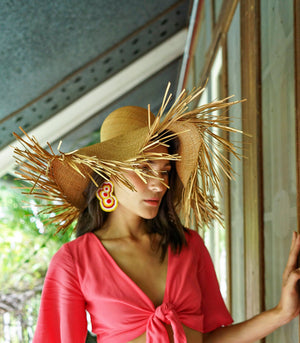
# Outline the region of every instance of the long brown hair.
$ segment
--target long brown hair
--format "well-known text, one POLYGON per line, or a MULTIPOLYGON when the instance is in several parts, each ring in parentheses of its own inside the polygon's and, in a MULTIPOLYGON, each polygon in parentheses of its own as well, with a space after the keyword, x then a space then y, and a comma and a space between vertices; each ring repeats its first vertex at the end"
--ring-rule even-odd
MULTIPOLYGON (((151 234, 158 233, 160 237, 158 248, 161 248, 161 259, 163 260, 166 254, 169 244, 174 253, 179 253, 184 245, 186 244, 185 235, 186 230, 183 226, 176 212, 176 208, 180 200, 180 196, 182 192, 183 186, 176 171, 175 161, 171 161, 171 168, 169 176, 169 188, 166 192, 162 200, 157 216, 152 219, 145 219, 147 225, 148 233, 151 234)), ((108 213, 101 210, 99 203, 99 201, 96 196, 97 187, 91 180, 84 193, 87 200, 87 207, 80 213, 76 227, 76 236, 78 237, 88 232, 92 232, 102 227, 108 217, 108 213)), ((177 153, 179 146, 179 141, 177 138, 173 138, 169 143, 168 152, 171 154, 177 153)), ((99 186, 106 180, 102 177, 94 172, 93 177, 99 186)))

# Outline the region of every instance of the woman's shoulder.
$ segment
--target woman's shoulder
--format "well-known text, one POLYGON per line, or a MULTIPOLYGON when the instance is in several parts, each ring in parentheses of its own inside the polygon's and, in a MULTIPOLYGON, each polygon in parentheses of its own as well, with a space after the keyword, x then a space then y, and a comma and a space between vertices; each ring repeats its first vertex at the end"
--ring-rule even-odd
POLYGON ((185 233, 186 243, 186 248, 184 249, 186 252, 186 253, 190 254, 195 257, 195 256, 199 256, 202 255, 203 250, 205 250, 206 249, 202 238, 198 232, 194 230, 190 229, 186 229, 185 233))
POLYGON ((194 230, 190 229, 186 229, 185 236, 188 245, 191 244, 199 244, 204 245, 203 239, 202 238, 198 232, 194 230))
POLYGON ((80 247, 83 245, 90 244, 94 243, 94 236, 95 236, 93 232, 88 232, 64 244, 70 248, 74 248, 79 246, 80 247))
POLYGON ((83 235, 76 238, 66 243, 64 243, 56 253, 55 256, 63 258, 69 255, 70 256, 76 256, 80 254, 81 255, 85 252, 87 252, 95 245, 96 241, 93 233, 89 232, 83 235))

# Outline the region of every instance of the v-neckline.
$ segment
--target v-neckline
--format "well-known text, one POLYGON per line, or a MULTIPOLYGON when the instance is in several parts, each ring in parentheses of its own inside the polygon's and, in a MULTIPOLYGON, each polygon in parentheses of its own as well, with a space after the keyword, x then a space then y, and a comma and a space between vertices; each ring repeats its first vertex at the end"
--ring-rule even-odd
POLYGON ((166 300, 168 289, 168 284, 170 269, 170 259, 171 255, 170 250, 170 246, 168 246, 167 253, 167 259, 168 257, 167 266, 167 271, 166 275, 165 286, 162 304, 156 306, 150 298, 141 288, 136 282, 132 280, 129 276, 118 264, 109 252, 105 247, 100 239, 95 233, 91 232, 90 232, 95 238, 99 243, 101 249, 108 258, 110 261, 119 272, 142 294, 153 307, 155 309, 160 306, 164 303, 166 302, 166 300))

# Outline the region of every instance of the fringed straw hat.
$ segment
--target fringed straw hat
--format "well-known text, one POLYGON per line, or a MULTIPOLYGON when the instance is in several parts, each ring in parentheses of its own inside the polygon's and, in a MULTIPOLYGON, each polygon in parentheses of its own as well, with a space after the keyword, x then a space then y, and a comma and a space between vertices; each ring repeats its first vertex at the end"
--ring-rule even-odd
MULTIPOLYGON (((51 203, 41 212, 51 214, 48 222, 57 223, 58 231, 67 229, 86 206, 86 200, 83 193, 90 180, 94 181, 91 175, 95 172, 107 179, 113 177, 134 191, 133 185, 126 178, 126 171, 133 170, 144 182, 149 175, 145 175, 140 165, 151 160, 163 159, 174 160, 176 164, 176 169, 183 186, 180 203, 177 210, 185 226, 190 226, 193 218, 199 228, 215 219, 220 220, 221 215, 214 201, 211 189, 219 190, 220 180, 220 171, 229 177, 232 173, 230 162, 226 156, 228 152, 238 157, 235 147, 224 137, 224 132, 232 131, 238 132, 228 126, 228 117, 216 112, 226 109, 239 101, 229 102, 228 98, 203 105, 192 110, 188 110, 188 104, 198 98, 204 89, 196 89, 189 94, 183 91, 167 112, 166 110, 171 98, 168 85, 160 110, 155 117, 150 110, 150 106, 146 109, 134 106, 126 106, 113 111, 105 120, 101 128, 101 142, 72 152, 55 154, 49 144, 49 151, 41 147, 34 137, 30 137, 20 128, 25 135, 25 139, 14 133, 15 138, 22 143, 24 150, 16 148, 14 152, 16 161, 20 166, 18 173, 22 179, 33 183, 30 193, 37 197, 47 199, 51 203), (168 146, 168 141, 174 137, 179 137, 179 151, 175 154, 164 153, 160 154, 148 152, 149 148, 158 145, 168 146)), ((153 173, 152 177, 159 177, 153 173)))

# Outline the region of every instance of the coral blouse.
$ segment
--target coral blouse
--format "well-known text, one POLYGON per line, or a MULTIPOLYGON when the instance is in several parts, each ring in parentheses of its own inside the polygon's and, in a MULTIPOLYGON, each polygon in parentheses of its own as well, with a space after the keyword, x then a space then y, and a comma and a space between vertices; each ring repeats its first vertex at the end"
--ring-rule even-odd
POLYGON ((232 324, 232 318, 228 312, 221 296, 213 265, 208 252, 200 236, 194 231, 189 230, 186 234, 187 246, 183 247, 180 254, 173 254, 169 246, 168 253, 168 265, 166 285, 163 303, 156 308, 147 295, 123 272, 94 233, 88 233, 62 246, 52 259, 45 279, 38 321, 33 343, 84 343, 87 333, 86 309, 91 316, 92 330, 97 336, 97 342, 106 343, 123 343, 134 339, 146 331, 147 343, 157 343, 168 342, 168 336, 164 323, 171 324, 174 334, 174 343, 186 343, 186 337, 181 323, 192 329, 205 333, 222 326, 232 324))

